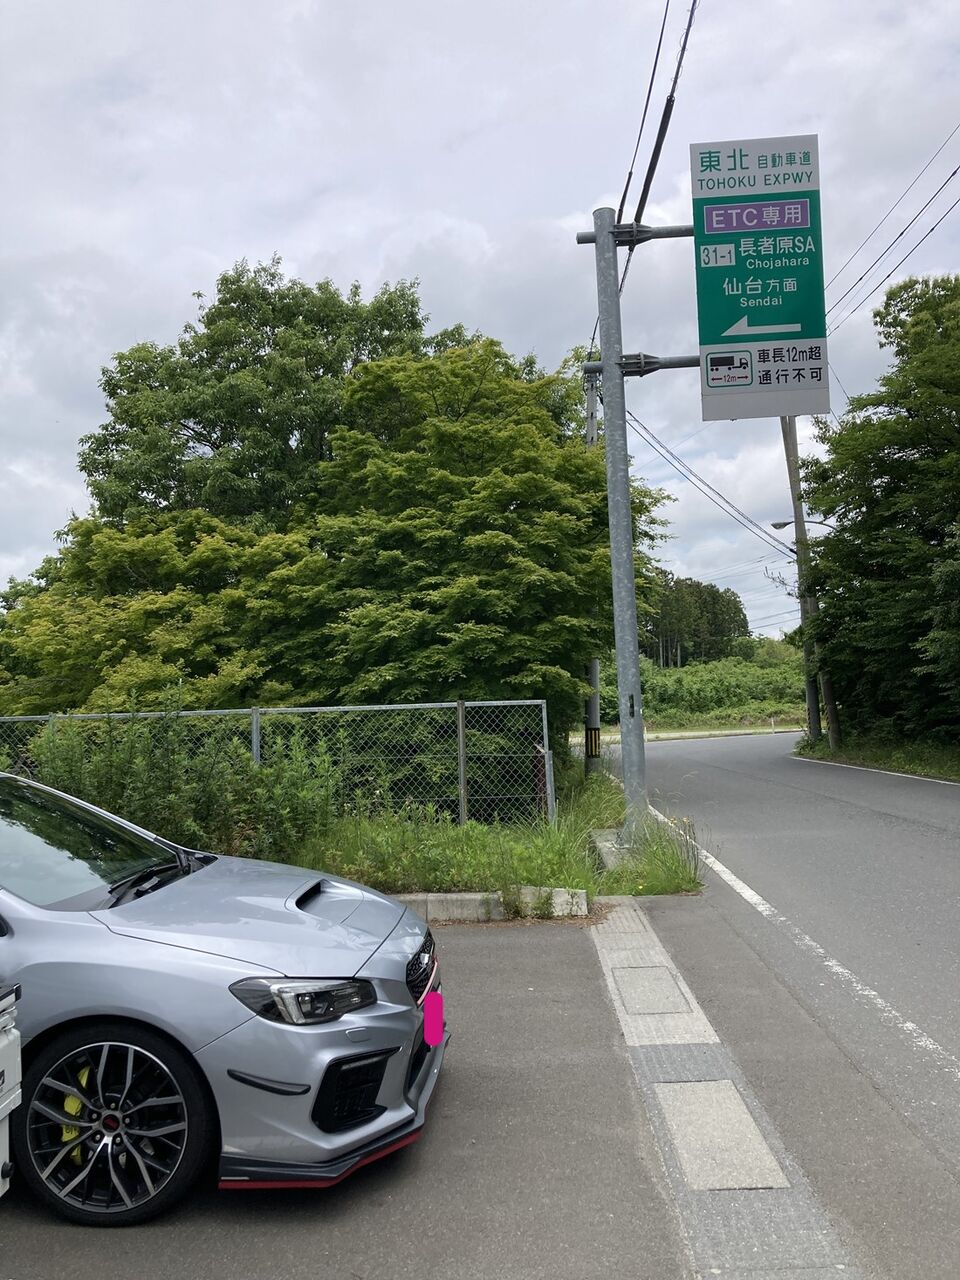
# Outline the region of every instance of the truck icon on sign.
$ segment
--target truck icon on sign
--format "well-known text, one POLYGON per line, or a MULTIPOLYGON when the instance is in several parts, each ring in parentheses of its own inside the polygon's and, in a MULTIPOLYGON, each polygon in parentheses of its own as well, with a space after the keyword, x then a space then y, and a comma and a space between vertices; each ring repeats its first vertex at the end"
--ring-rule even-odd
POLYGON ((706 379, 708 387, 741 386, 749 385, 753 382, 752 354, 747 350, 733 351, 726 350, 706 354, 706 379))

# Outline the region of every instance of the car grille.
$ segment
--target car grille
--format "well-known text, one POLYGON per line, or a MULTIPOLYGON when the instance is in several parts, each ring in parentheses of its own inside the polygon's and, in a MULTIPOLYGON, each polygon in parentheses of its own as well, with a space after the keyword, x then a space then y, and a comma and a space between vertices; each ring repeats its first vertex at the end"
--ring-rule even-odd
POLYGON ((394 1048, 385 1051, 338 1059, 329 1066, 324 1074, 312 1112, 313 1121, 324 1132, 335 1133, 369 1122, 383 1113, 387 1109, 376 1102, 382 1083, 387 1061, 398 1049, 394 1048))
POLYGON ((435 954, 435 944, 432 933, 428 930, 420 946, 406 966, 406 982, 408 989, 416 1002, 420 1002, 428 989, 434 968, 435 954))

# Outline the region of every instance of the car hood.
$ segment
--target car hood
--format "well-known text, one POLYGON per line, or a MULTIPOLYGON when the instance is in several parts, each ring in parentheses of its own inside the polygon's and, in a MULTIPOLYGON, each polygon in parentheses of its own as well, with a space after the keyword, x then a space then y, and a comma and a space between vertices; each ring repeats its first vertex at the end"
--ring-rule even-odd
POLYGON ((193 873, 120 906, 93 912, 94 917, 114 933, 224 957, 287 976, 308 977, 351 977, 368 962, 402 918, 405 908, 387 897, 340 878, 298 867, 222 856, 193 873))

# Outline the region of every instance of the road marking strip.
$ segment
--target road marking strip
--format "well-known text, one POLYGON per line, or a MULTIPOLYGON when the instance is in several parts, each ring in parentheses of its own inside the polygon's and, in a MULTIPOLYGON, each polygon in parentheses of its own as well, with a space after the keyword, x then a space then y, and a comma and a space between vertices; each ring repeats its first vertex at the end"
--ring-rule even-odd
POLYGON ((627 900, 591 931, 611 998, 627 1044, 631 1047, 699 1043, 718 1043, 718 1037, 689 988, 638 907, 627 900), (663 978, 672 979, 683 1005, 679 1010, 665 1010, 663 978))
POLYGON ((786 758, 800 762, 845 768, 877 774, 905 778, 915 781, 934 783, 940 785, 960 786, 960 782, 943 779, 927 777, 922 775, 901 772, 868 766, 858 766, 843 762, 821 760, 803 756, 790 755, 786 758))
POLYGON ((731 1079, 706 1081, 658 1082, 653 1087, 675 1147, 679 1164, 689 1187, 695 1191, 787 1188, 791 1185, 731 1079))
MULTIPOLYGON (((876 991, 858 978, 854 973, 829 954, 826 950, 743 881, 720 861, 700 846, 696 846, 702 860, 737 894, 771 923, 782 929, 801 950, 813 956, 849 991, 862 1003, 877 1012, 885 1024, 892 1026, 918 1051, 934 1061, 939 1068, 956 1081, 960 1081, 960 1061, 913 1022, 905 1017, 876 991)), ((650 811, 658 820, 672 826, 673 821, 650 806, 650 811)))
POLYGON ((641 1101, 660 1153, 672 1203, 676 1210, 697 1276, 769 1276, 821 1278, 841 1272, 851 1280, 861 1280, 799 1169, 795 1166, 735 1062, 725 1048, 636 900, 621 897, 605 920, 590 931, 627 1045, 641 1101))

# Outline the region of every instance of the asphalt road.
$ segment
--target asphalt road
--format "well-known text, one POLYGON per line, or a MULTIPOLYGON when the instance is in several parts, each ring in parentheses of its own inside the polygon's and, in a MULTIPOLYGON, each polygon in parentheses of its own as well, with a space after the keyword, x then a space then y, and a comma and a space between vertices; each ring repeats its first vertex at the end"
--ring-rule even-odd
POLYGON ((451 1040, 424 1138, 411 1148, 359 1171, 340 1185, 325 1191, 198 1193, 190 1203, 153 1224, 120 1230, 74 1227, 46 1215, 20 1191, 0 1202, 0 1280, 101 1280, 128 1275, 161 1280, 557 1280, 606 1280, 613 1275, 645 1280, 681 1280, 688 1275, 675 1209, 664 1189, 662 1166, 632 1078, 630 1063, 590 934, 574 924, 437 927, 451 1040))
POLYGON ((649 779, 652 802, 664 812, 691 816, 701 844, 841 963, 960 1059, 960 786, 802 760, 793 756, 794 734, 744 737, 649 744, 649 779))
POLYGON ((699 841, 720 863, 705 870, 706 891, 698 898, 650 900, 651 922, 738 1063, 866 1274, 889 1280, 951 1279, 960 1274, 960 787, 794 759, 792 734, 649 743, 648 776, 653 804, 664 812, 693 819, 699 841))

